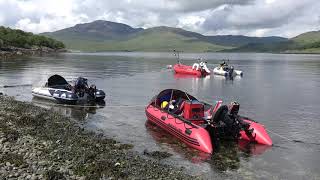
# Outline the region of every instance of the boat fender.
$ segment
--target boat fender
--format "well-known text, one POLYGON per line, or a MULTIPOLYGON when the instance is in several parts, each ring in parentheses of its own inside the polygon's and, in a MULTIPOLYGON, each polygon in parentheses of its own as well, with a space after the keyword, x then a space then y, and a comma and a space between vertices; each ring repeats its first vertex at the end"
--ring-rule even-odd
POLYGON ((194 63, 192 67, 192 69, 198 70, 199 68, 199 64, 198 63, 194 63))

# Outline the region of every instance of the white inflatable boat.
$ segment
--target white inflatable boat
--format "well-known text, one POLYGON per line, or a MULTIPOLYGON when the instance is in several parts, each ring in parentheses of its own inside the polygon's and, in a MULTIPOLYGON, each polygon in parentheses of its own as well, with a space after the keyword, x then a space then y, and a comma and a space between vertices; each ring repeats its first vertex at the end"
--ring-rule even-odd
POLYGON ((32 89, 32 95, 40 98, 53 100, 57 101, 61 103, 74 104, 81 100, 94 101, 100 101, 104 100, 105 96, 105 92, 102 90, 96 89, 95 85, 91 85, 89 88, 87 84, 87 79, 80 77, 76 80, 75 85, 73 86, 66 81, 62 76, 58 75, 54 75, 49 78, 47 83, 42 87, 36 87, 32 89))
POLYGON ((216 67, 213 69, 213 73, 217 75, 228 76, 238 76, 236 75, 242 76, 243 74, 243 72, 239 70, 234 70, 234 67, 232 66, 218 66, 220 67, 216 67))

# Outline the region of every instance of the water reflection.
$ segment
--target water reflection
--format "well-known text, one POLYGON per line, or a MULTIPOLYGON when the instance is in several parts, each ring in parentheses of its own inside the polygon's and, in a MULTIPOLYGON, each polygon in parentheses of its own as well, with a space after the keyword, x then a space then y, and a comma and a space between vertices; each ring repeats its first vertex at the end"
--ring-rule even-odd
POLYGON ((57 112, 67 117, 69 117, 77 120, 82 122, 86 121, 89 117, 89 114, 96 114, 97 110, 105 107, 105 101, 86 103, 82 103, 75 105, 69 105, 59 104, 53 101, 48 100, 44 100, 40 98, 36 97, 33 97, 31 102, 38 106, 57 112))
POLYGON ((268 150, 272 148, 273 147, 265 145, 259 144, 254 144, 247 141, 241 140, 240 141, 239 139, 238 144, 239 149, 249 155, 261 155, 267 151, 268 150))
POLYGON ((194 163, 199 163, 203 162, 208 159, 210 159, 211 155, 207 153, 202 152, 189 147, 176 138, 175 138, 162 129, 153 124, 148 121, 147 120, 145 124, 148 133, 155 141, 159 146, 167 146, 177 153, 181 155, 185 158, 189 160, 194 163))
POLYGON ((230 141, 222 141, 219 147, 213 155, 199 151, 189 147, 162 129, 151 123, 148 120, 145 125, 147 129, 148 134, 154 139, 159 146, 168 146, 175 152, 181 155, 193 163, 201 163, 205 162, 210 164, 214 170, 222 171, 231 170, 237 170, 240 166, 240 158, 248 161, 251 156, 261 155, 272 147, 268 146, 250 143, 247 141, 239 140, 238 142, 230 141))

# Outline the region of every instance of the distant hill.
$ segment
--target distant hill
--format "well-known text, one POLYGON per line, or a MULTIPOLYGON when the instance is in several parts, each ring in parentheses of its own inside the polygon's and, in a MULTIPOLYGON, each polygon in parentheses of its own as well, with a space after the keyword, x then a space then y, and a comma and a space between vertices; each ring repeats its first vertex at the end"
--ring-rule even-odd
POLYGON ((210 41, 216 44, 220 45, 237 47, 242 46, 249 44, 263 43, 267 43, 284 42, 289 40, 286 38, 276 36, 264 37, 252 37, 240 35, 219 35, 217 36, 207 36, 206 38, 210 41))
POLYGON ((276 37, 264 37, 262 38, 258 37, 236 36, 208 36, 178 28, 162 26, 145 29, 141 28, 134 28, 124 24, 107 21, 99 20, 90 23, 78 24, 72 27, 53 32, 49 32, 41 34, 50 37, 55 38, 64 42, 69 49, 88 51, 169 51, 173 49, 177 49, 190 52, 212 52, 232 49, 244 45, 251 43, 257 43, 266 42, 270 43, 277 42, 282 42, 287 40, 286 38, 276 37))
POLYGON ((291 39, 293 41, 302 45, 312 44, 315 43, 320 42, 320 31, 309 31, 311 32, 307 32, 299 35, 291 39))
POLYGON ((258 43, 249 43, 245 45, 229 50, 225 50, 223 51, 242 52, 267 52, 288 53, 320 53, 320 31, 310 31, 312 32, 307 32, 299 35, 286 41, 269 43, 268 42, 258 43))

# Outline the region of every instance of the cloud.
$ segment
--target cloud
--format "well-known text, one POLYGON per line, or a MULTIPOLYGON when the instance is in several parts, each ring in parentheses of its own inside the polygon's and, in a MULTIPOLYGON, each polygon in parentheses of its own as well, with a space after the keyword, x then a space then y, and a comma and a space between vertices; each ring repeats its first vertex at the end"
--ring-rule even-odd
POLYGON ((316 9, 320 8, 320 2, 315 0, 296 1, 286 0, 277 1, 275 0, 256 0, 255 3, 241 6, 238 5, 234 6, 224 6, 224 8, 217 9, 211 12, 209 16, 206 17, 206 20, 203 24, 203 28, 208 32, 215 33, 228 32, 232 31, 241 33, 242 34, 248 34, 264 36, 265 35, 271 35, 276 32, 274 35, 279 35, 290 36, 310 30, 320 26, 317 21, 319 14, 316 9), (294 32, 296 33, 288 33, 288 31, 294 32), (294 29, 287 29, 292 28, 294 29))
POLYGON ((128 24, 134 27, 141 27, 168 26, 179 27, 209 35, 222 34, 240 34, 256 36, 275 35, 281 35, 290 37, 309 30, 317 30, 320 23, 320 15, 318 11, 320 7, 320 1, 316 0, 293 1, 291 0, 200 0, 196 1, 184 0, 160 0, 156 1, 144 0, 110 0, 106 1, 96 0, 57 0, 53 1, 33 0, 0 0, 0 25, 8 26, 14 28, 18 28, 36 33, 49 31, 53 31, 72 26, 79 23, 84 23, 100 19, 128 24))

